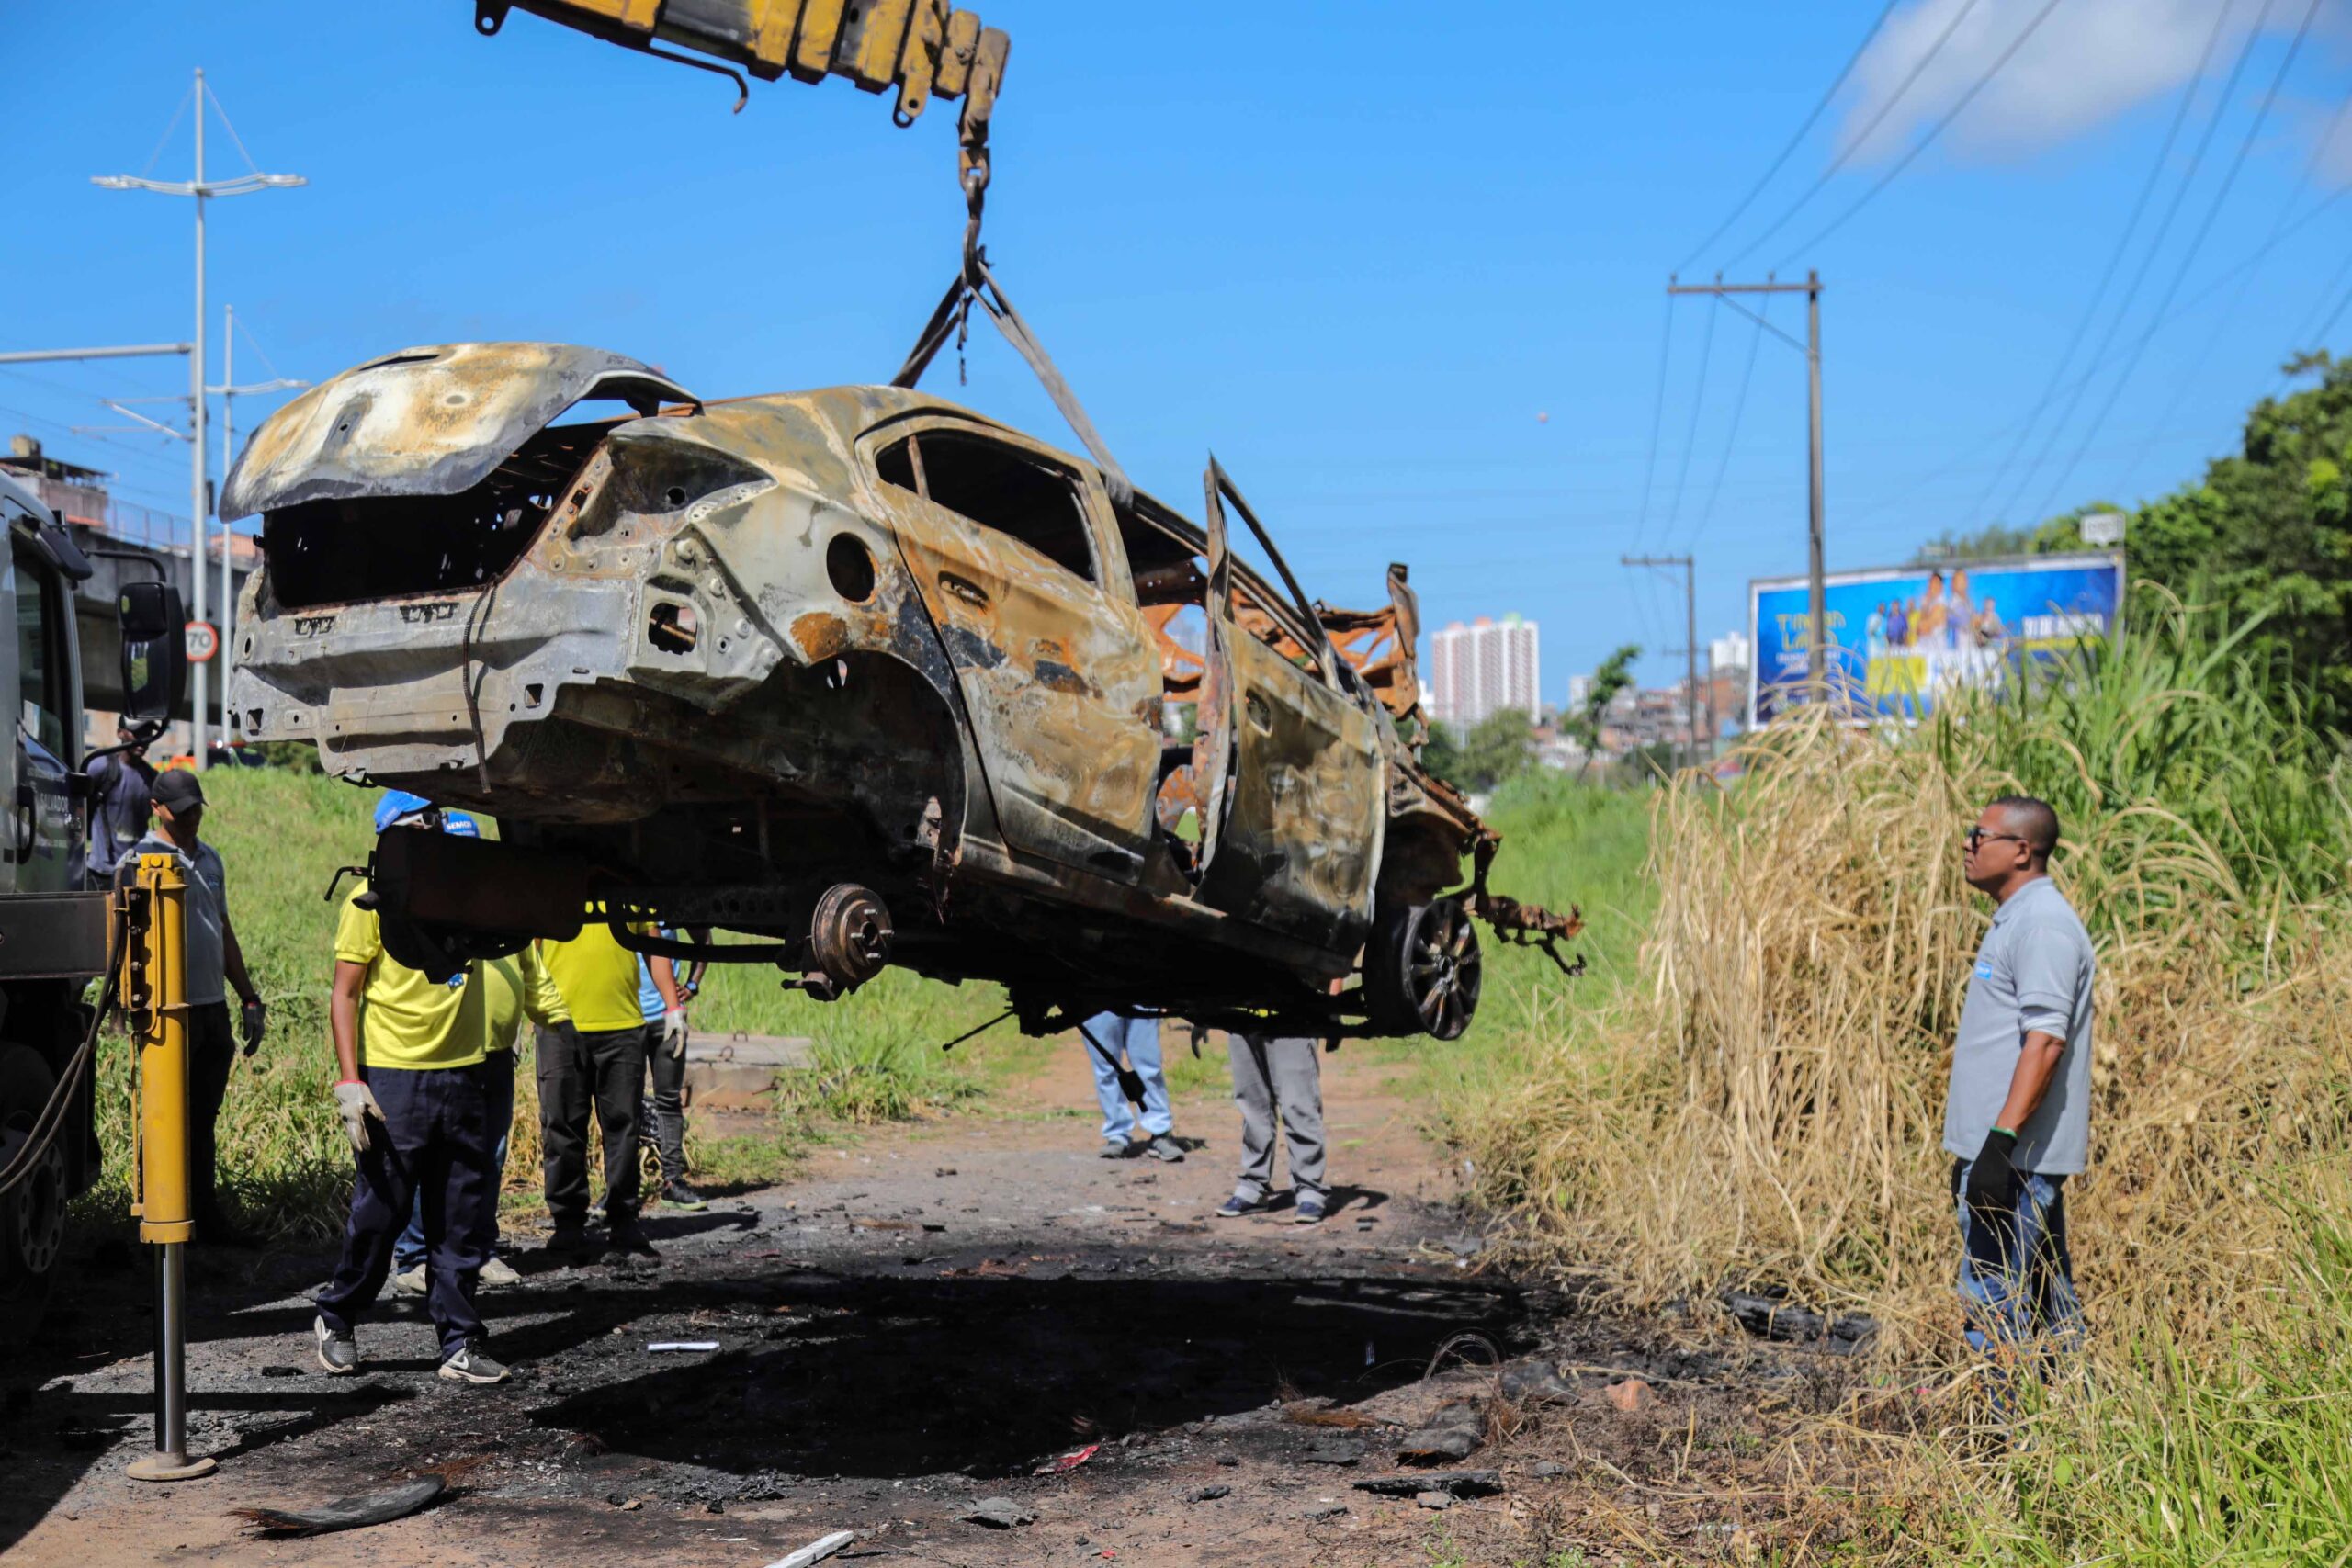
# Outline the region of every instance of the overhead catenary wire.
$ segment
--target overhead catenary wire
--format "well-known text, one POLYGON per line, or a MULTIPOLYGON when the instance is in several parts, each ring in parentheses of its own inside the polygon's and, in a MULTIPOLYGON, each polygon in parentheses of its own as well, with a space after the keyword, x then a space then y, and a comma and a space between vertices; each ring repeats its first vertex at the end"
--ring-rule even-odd
POLYGON ((1800 257, 1814 254, 1820 244, 1870 204, 1882 192, 1939 138, 1941 134, 2004 68, 2064 0, 2049 0, 1995 61, 1925 134, 1875 181, 1857 200, 1784 259, 1779 265, 1787 267, 1800 257))
POLYGON ((1982 516, 1996 491, 2004 489, 2009 472, 2033 433, 2034 423, 2056 398, 2075 354, 2098 316, 2166 166, 2213 53, 2222 38, 2236 0, 2224 0, 2194 69, 2184 83, 2176 109, 2131 211, 2095 288, 2051 374, 2050 380, 2024 420, 2018 422, 2018 434, 2009 452, 1977 498, 1973 510, 1982 516))
POLYGON ((1677 274, 1690 267, 1738 220, 1787 163, 1832 103, 1902 0, 1889 0, 1832 82, 1762 174, 1715 228, 1693 248, 1691 254, 1673 269, 1677 274))
MULTIPOLYGON (((2172 302, 2227 201, 2236 179, 2271 112, 2285 77, 2309 31, 2312 23, 2325 0, 2312 0, 2301 23, 2199 225, 2183 255, 2154 313, 2160 319, 2172 302)), ((2085 433, 2076 453, 2058 470, 2038 511, 2045 515, 2128 387, 2153 334, 2145 334, 2136 343, 2120 374, 2085 433)), ((2269 2, 2266 1, 2263 15, 2267 17, 2269 2)))
MULTIPOLYGON (((2141 259, 2091 358, 2095 368, 2110 364, 2109 353, 2132 311, 2192 186, 2267 18, 2272 0, 2262 0, 2262 6, 2225 78, 2221 92, 2151 239, 2141 249, 2141 259)), ((1995 513, 2002 516, 2013 512, 2055 449, 2064 431, 2072 423, 2095 374, 2076 381, 2059 417, 2046 428, 2040 445, 1995 513)))
POLYGON ((1976 0, 1963 0, 1953 17, 1860 132, 1851 137, 1815 180, 1772 223, 1723 264, 1726 270, 1759 248, 1800 212, 1868 142, 1878 128, 1937 57, 1974 6, 1976 0))

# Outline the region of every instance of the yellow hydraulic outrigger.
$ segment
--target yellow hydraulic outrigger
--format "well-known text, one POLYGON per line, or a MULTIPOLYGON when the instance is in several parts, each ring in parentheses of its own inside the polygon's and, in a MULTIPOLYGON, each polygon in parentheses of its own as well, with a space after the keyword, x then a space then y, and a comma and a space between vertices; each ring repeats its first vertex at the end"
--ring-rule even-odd
POLYGON ((171 1481, 206 1476, 217 1468, 215 1460, 186 1453, 185 1248, 193 1233, 190 1158, 188 1010, 185 996, 186 878, 174 856, 155 852, 140 856, 132 882, 115 896, 115 941, 122 953, 119 999, 137 1048, 136 1176, 133 1213, 141 1221, 141 1239, 158 1247, 155 1451, 128 1467, 135 1480, 171 1481))

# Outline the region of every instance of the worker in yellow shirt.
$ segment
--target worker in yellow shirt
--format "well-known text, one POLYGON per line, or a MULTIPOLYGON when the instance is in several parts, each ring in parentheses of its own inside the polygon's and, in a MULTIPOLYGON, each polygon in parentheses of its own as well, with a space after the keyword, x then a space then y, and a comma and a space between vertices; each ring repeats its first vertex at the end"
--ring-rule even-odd
MULTIPOLYGON (((577 938, 566 942, 540 941, 535 946, 569 1021, 540 1027, 537 1067, 541 1107, 544 1190, 553 1226, 548 1249, 575 1257, 594 1250, 585 1231, 590 1203, 587 1150, 591 1106, 603 1136, 605 1189, 604 1207, 612 1247, 650 1257, 654 1251, 639 1226, 641 1168, 637 1151, 649 1032, 639 1001, 638 955, 621 945, 600 910, 592 909, 577 938)), ((669 964, 660 965, 665 1005, 684 1014, 669 964)), ((650 925, 632 925, 629 930, 650 935, 650 925)))
MULTIPOLYGON (((495 1150, 511 1113, 511 1044, 524 1010, 552 1021, 559 1004, 533 953, 472 962, 445 983, 393 961, 384 949, 379 914, 363 904, 364 883, 346 899, 338 923, 329 1022, 339 1072, 334 1092, 358 1168, 338 1268, 318 1300, 313 1333, 316 1360, 331 1375, 358 1371, 356 1326, 379 1296, 390 1269, 397 1238, 421 1197, 428 1273, 426 1305, 439 1338, 442 1378, 476 1384, 505 1382, 509 1371, 484 1348, 485 1328, 473 1303, 480 1271, 494 1238, 499 1176, 495 1150), (490 1061, 492 1040, 502 1032, 508 1047, 499 1064, 490 1061)), ((447 826, 428 803, 394 795, 385 825, 435 829, 447 826)))

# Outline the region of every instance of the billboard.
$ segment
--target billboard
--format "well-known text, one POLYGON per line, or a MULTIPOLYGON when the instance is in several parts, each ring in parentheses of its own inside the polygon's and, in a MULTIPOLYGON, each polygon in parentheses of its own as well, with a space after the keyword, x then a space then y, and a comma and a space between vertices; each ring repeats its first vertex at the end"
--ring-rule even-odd
MULTIPOLYGON (((2118 625, 2125 580, 2120 553, 2059 555, 1830 574, 1826 579, 1825 669, 1831 688, 1861 715, 1917 720, 1930 714, 1942 697, 1959 689, 1998 689, 2014 678, 2027 659, 2051 660, 2112 635, 2118 625)), ((1807 580, 1801 576, 1751 582, 1750 724, 1765 725, 1811 695, 1803 690, 1808 665, 1809 599, 1807 580)))

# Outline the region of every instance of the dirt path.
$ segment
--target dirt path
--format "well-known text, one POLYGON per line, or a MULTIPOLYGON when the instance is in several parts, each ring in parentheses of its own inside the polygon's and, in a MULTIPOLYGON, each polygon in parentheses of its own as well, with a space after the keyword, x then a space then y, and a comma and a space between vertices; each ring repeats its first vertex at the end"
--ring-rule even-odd
POLYGON ((1691 1455, 1752 1453, 1755 1369, 1663 1349, 1655 1336, 1572 1316, 1563 1300, 1477 1269, 1446 1169, 1419 1134, 1396 1070, 1347 1052, 1325 1059, 1338 1212, 1323 1226, 1207 1217, 1230 1188, 1237 1129, 1229 1103, 1206 1096, 1179 1105, 1179 1134, 1204 1143, 1182 1165, 1097 1159, 1090 1077, 1073 1050, 980 1116, 879 1133, 815 1156, 801 1180, 649 1220, 661 1259, 561 1269, 518 1249, 525 1285, 484 1297, 498 1351, 519 1368, 511 1386, 478 1391, 438 1382, 422 1310, 401 1303, 360 1330, 366 1376, 331 1381, 310 1361, 306 1300, 330 1258, 231 1253, 193 1266, 192 1448, 221 1457, 216 1478, 160 1489, 121 1476, 149 1440, 144 1260, 85 1273, 32 1349, 12 1356, 0 1416, 0 1557, 34 1566, 220 1561, 299 1564, 641 1564, 758 1568, 835 1529, 859 1535, 839 1562, 883 1556, 912 1563, 1238 1563, 1547 1561, 1556 1549, 1689 1543, 1719 1558, 1740 1519, 1645 1495, 1688 1496, 1691 1455), (1351 1486, 1396 1472, 1397 1437, 1449 1398, 1493 1392, 1493 1378, 1421 1377, 1435 1349, 1460 1332, 1571 1364, 1551 1393, 1488 1405, 1487 1444, 1468 1464, 1501 1472, 1502 1492, 1439 1511, 1351 1486), (307 1540, 254 1542, 229 1510, 261 1503, 304 1506, 390 1484, 430 1467, 455 1483, 438 1506, 402 1522, 307 1540), (1600 1366, 1644 1371, 1664 1397, 1628 1414, 1603 1398, 1600 1366), (1035 1522, 995 1529, 964 1517, 986 1499, 1007 1498, 1035 1522), (664 1340, 716 1341, 714 1352, 648 1353, 664 1340), (1040 1476, 1057 1458, 1099 1444, 1075 1469, 1040 1476), (1676 1490, 1647 1485, 1679 1448, 1676 1490))

